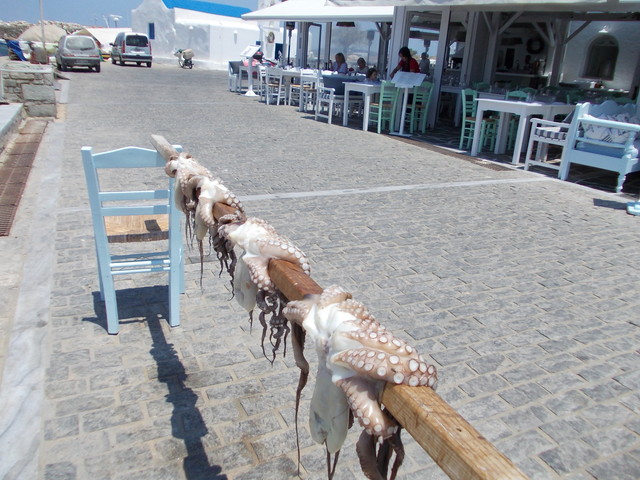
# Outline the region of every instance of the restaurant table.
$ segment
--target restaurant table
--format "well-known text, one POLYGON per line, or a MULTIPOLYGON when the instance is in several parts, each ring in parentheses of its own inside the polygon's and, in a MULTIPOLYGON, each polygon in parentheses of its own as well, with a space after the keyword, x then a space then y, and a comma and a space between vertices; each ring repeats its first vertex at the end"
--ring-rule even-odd
MULTIPOLYGON (((371 98, 374 94, 380 93, 381 89, 381 83, 356 82, 345 82, 344 100, 345 106, 349 104, 349 97, 351 92, 359 92, 363 94, 364 100, 363 131, 368 130, 369 117, 371 98)), ((348 126, 348 120, 349 108, 343 108, 343 126, 348 126)))
MULTIPOLYGON (((575 107, 574 105, 557 103, 528 102, 487 98, 479 98, 475 100, 478 104, 476 118, 481 119, 486 111, 500 112, 497 137, 494 153, 500 154, 505 152, 508 133, 509 120, 512 114, 519 115, 519 122, 512 160, 512 164, 518 164, 529 120, 534 115, 540 115, 543 119, 552 120, 558 114, 569 114, 575 107)), ((476 121, 471 152, 471 156, 478 156, 480 132, 482 122, 476 121)))

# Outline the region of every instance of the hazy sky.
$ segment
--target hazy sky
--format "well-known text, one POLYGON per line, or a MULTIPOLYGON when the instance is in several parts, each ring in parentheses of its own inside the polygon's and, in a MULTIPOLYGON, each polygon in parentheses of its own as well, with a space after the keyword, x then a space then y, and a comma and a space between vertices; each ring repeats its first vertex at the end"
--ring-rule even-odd
MULTIPOLYGON (((77 23, 89 26, 93 25, 106 26, 106 21, 109 21, 111 27, 115 26, 114 22, 110 19, 109 15, 117 15, 123 18, 117 22, 119 27, 129 27, 131 22, 131 10, 138 7, 144 0, 41 0, 43 4, 44 19, 77 23)), ((23 20, 34 23, 40 20, 40 0, 0 0, 0 20, 5 21, 23 20)), ((257 8, 258 0, 217 0, 209 2, 244 7, 253 10, 257 8)))

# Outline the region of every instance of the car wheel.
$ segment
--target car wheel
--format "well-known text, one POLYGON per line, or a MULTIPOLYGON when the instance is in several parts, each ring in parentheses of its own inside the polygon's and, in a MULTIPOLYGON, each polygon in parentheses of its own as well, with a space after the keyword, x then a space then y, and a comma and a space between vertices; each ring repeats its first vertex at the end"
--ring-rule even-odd
POLYGON ((146 65, 148 68, 151 68, 152 64, 152 62, 147 62, 146 65))
POLYGON ((112 56, 111 59, 111 63, 115 65, 116 64, 117 64, 116 60, 114 59, 116 58, 112 56))
POLYGON ((102 65, 98 64, 94 66, 94 68, 97 74, 98 73, 101 71, 101 66, 102 65))

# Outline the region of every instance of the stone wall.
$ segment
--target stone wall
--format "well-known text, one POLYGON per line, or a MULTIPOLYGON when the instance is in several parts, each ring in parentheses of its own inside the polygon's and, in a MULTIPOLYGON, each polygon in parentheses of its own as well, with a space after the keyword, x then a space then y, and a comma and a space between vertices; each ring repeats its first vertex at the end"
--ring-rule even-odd
POLYGON ((0 72, 2 79, 3 96, 8 102, 23 103, 27 115, 33 117, 55 117, 57 113, 53 69, 51 65, 38 65, 15 61, 11 61, 0 65, 0 72))

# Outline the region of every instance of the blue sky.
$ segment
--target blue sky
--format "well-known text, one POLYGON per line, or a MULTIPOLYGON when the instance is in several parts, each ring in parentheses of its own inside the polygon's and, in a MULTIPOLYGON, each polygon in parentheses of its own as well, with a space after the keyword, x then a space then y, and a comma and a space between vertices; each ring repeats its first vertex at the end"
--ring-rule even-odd
MULTIPOLYGON (((130 27, 131 10, 138 7, 144 0, 43 0, 44 20, 51 20, 77 23, 88 26, 96 25, 106 26, 107 20, 113 28, 115 24, 109 15, 117 15, 123 18, 117 22, 119 27, 130 27)), ((5 21, 23 20, 34 23, 40 20, 40 0, 1 0, 5 7, 0 8, 0 20, 5 21)), ((217 0, 211 2, 248 8, 252 10, 256 10, 258 0, 217 0)))

